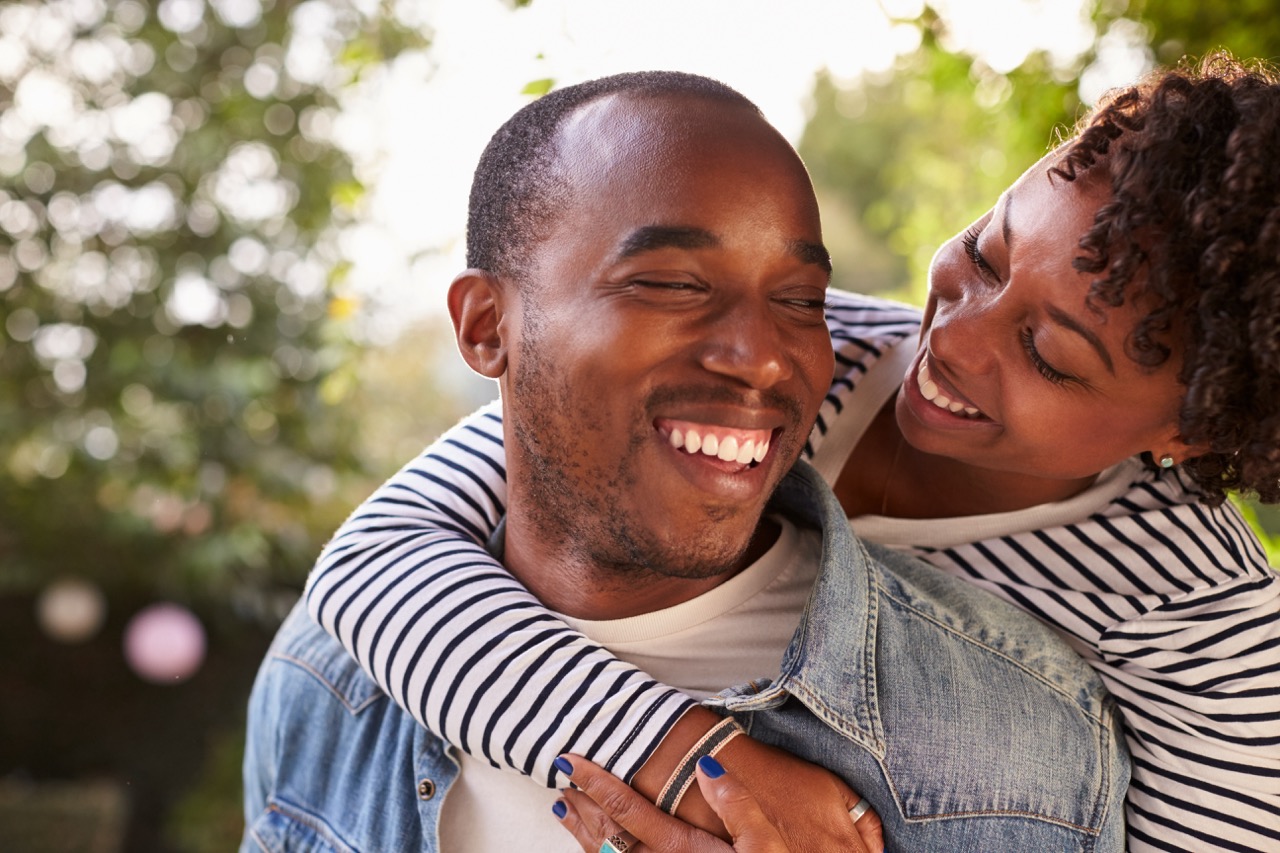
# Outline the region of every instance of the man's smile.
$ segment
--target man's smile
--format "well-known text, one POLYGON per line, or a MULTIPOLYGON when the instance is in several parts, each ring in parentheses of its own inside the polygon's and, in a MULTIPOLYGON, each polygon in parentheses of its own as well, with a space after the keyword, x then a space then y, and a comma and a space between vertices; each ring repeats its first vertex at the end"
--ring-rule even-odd
POLYGON ((661 432, 665 433, 671 446, 690 455, 699 454, 745 465, 762 462, 769 450, 772 434, 771 430, 751 429, 736 429, 720 425, 661 419, 656 424, 661 432))

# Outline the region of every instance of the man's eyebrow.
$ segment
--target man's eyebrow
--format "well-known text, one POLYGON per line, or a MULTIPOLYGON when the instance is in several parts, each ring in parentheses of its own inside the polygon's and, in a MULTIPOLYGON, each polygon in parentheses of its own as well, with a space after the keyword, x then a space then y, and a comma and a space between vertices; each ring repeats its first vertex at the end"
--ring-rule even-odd
POLYGON ((1113 361, 1101 339, 1091 330, 1080 323, 1069 314, 1049 304, 1046 308, 1048 316, 1059 325, 1081 336, 1098 354, 1111 374, 1115 375, 1113 361))
POLYGON ((829 252, 824 245, 801 240, 794 240, 789 242, 788 249, 790 253, 804 263, 817 265, 827 273, 832 273, 832 266, 829 252))
POLYGON ((668 248, 692 249, 713 248, 720 245, 719 237, 703 228, 676 226, 643 226, 630 233, 623 241, 619 249, 619 258, 627 258, 645 252, 668 248))
MULTIPOLYGON (((618 258, 623 259, 647 252, 667 248, 690 249, 717 248, 721 245, 720 239, 712 232, 702 228, 686 226, 668 226, 652 225, 639 228, 628 234, 619 247, 618 258)), ((817 265, 829 274, 832 269, 829 252, 823 244, 800 240, 794 240, 787 243, 787 252, 804 263, 817 265)))

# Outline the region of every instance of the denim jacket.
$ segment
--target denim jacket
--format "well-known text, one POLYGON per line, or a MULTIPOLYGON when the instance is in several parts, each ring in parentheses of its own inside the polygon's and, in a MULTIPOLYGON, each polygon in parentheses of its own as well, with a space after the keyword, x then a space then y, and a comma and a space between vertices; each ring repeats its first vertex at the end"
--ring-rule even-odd
MULTIPOLYGON (((1018 610, 924 564, 858 542, 834 496, 811 468, 800 462, 778 490, 773 507, 823 534, 823 566, 778 678, 727 691, 711 703, 735 715, 754 736, 830 768, 868 799, 882 818, 888 851, 942 851, 946 853, 1122 851, 1128 763, 1114 708, 1094 672, 1048 629, 1018 610)), ((244 769, 246 824, 242 851, 438 851, 439 806, 459 771, 446 746, 393 704, 331 637, 311 621, 301 603, 284 623, 259 673, 251 697, 244 769)))
POLYGON ((984 591, 901 554, 857 540, 837 500, 812 469, 802 463, 788 475, 775 498, 796 522, 823 530, 823 566, 777 680, 731 689, 710 702, 735 716, 753 736, 835 771, 872 804, 883 821, 887 850, 989 853, 993 851, 1122 851, 1125 847, 1124 802, 1129 780, 1129 762, 1115 705, 1094 671, 1045 625, 984 591))

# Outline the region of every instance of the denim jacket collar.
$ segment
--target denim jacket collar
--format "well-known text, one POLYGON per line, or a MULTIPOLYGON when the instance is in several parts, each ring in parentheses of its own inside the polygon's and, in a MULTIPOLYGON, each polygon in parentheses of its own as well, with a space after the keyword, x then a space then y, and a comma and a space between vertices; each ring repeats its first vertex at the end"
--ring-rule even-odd
POLYGON ((846 570, 821 572, 810 597, 810 602, 784 658, 776 689, 799 696, 827 725, 846 736, 875 749, 883 740, 877 696, 875 659, 877 620, 876 580, 867 553, 852 532, 837 498, 813 467, 801 459, 786 476, 773 497, 770 507, 802 526, 822 531, 823 566, 839 560, 846 570), (837 603, 841 613, 840 621, 812 619, 815 602, 837 603), (849 697, 838 714, 820 697, 837 695, 849 697))

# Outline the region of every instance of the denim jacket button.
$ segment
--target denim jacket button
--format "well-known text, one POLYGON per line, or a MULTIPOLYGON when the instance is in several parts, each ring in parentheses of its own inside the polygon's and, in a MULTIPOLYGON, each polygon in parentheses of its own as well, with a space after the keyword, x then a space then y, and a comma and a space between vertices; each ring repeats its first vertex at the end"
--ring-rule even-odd
POLYGON ((434 795, 436 788, 435 782, 430 779, 423 779, 418 783, 417 790, 420 799, 425 800, 430 800, 434 795))

